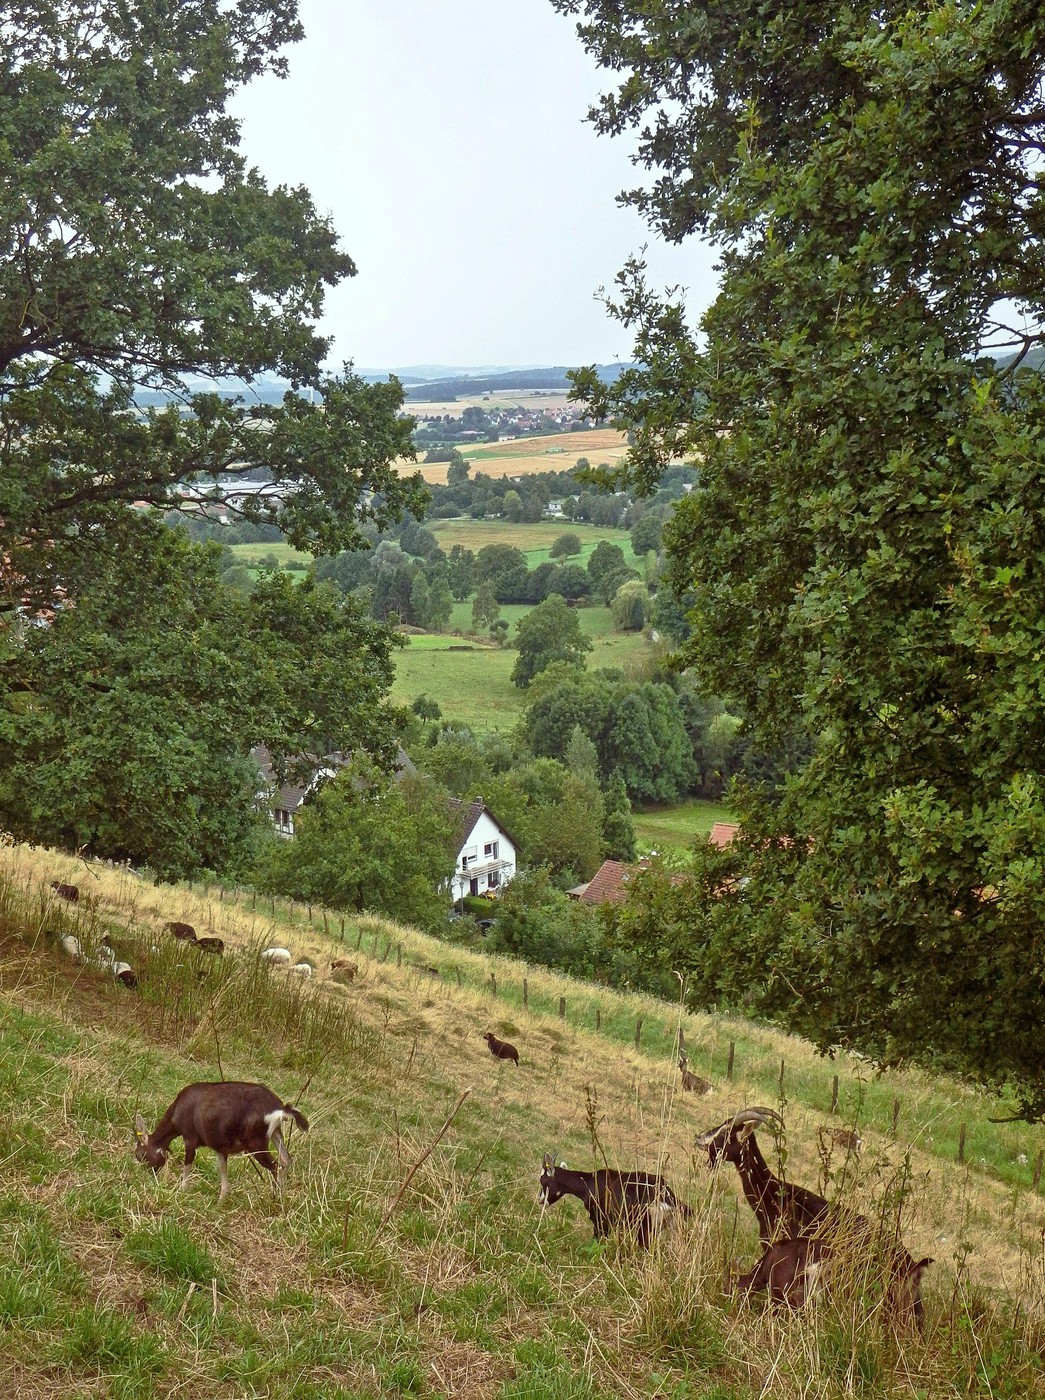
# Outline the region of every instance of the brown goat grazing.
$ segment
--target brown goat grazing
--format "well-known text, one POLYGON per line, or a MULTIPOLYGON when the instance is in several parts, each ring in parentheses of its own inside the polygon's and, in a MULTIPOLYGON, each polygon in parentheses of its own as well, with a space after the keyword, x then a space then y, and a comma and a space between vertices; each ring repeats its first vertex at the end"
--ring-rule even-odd
POLYGON ((150 1135, 140 1112, 135 1117, 136 1159, 158 1171, 165 1165, 171 1141, 181 1136, 184 1143, 184 1162, 181 1185, 185 1187, 198 1148, 209 1147, 217 1153, 221 1183, 219 1201, 228 1191, 227 1158, 244 1152, 273 1174, 274 1181, 279 1184, 277 1163, 268 1149, 271 1143, 277 1146, 279 1168, 287 1169, 291 1162, 282 1137, 282 1127, 291 1119, 305 1132, 309 1121, 291 1104, 282 1102, 272 1090, 256 1082, 195 1082, 182 1089, 150 1135))
POLYGON ((655 1235, 668 1218, 677 1215, 688 1217, 691 1209, 678 1200, 661 1176, 640 1172, 623 1172, 607 1168, 586 1172, 567 1169, 565 1162, 555 1164, 551 1154, 546 1152, 543 1160, 538 1201, 544 1206, 552 1205, 568 1193, 575 1196, 586 1206, 596 1239, 604 1238, 615 1230, 631 1233, 640 1248, 649 1248, 655 1235))
POLYGON ((195 928, 191 924, 178 921, 170 921, 165 924, 165 929, 176 939, 193 942, 197 939, 195 928))
POLYGON ((688 1065, 688 1057, 684 1054, 680 1054, 678 1063, 681 1073, 683 1090, 697 1093, 702 1095, 711 1092, 715 1086, 708 1080, 689 1070, 688 1065))
POLYGON ((489 1031, 483 1034, 491 1053, 495 1057, 499 1059, 512 1060, 516 1065, 520 1064, 517 1048, 510 1043, 500 1040, 489 1031))
POLYGON ((64 899, 71 903, 78 903, 80 896, 79 888, 75 885, 53 881, 50 887, 59 897, 64 899))
POLYGON ((224 941, 218 937, 202 937, 195 940, 195 947, 201 950, 220 955, 224 953, 225 947, 224 941))
POLYGON ((330 966, 331 972, 341 972, 344 980, 350 980, 358 974, 358 963, 342 958, 336 958, 331 961, 330 966))

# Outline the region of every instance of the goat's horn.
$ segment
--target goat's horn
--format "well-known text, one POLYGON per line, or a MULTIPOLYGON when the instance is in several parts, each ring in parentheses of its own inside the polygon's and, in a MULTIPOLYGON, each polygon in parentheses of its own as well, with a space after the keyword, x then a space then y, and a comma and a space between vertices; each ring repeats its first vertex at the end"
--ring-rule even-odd
POLYGON ((543 1168, 550 1170, 554 1167, 553 1158, 551 1153, 545 1152, 543 1159, 543 1168))

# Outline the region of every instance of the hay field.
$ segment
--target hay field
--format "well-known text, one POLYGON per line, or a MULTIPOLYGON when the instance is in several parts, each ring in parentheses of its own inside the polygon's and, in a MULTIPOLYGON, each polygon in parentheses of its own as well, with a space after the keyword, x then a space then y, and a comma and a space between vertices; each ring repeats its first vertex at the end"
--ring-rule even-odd
MULTIPOLYGON (((626 435, 611 428, 598 428, 580 432, 569 432, 460 447, 461 454, 472 464, 472 478, 480 471, 491 477, 522 476, 552 471, 561 472, 574 467, 579 457, 586 457, 593 466, 617 463, 627 452, 626 435)), ((399 474, 408 474, 419 469, 425 481, 431 484, 446 484, 447 463, 412 463, 401 459, 394 464, 399 474)))

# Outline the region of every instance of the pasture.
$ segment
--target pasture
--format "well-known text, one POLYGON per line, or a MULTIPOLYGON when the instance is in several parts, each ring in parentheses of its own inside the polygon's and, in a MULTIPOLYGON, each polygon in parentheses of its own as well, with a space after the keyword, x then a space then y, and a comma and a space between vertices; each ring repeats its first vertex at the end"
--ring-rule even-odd
POLYGON ((584 565, 601 540, 621 547, 628 567, 641 568, 641 561, 636 560, 628 531, 566 520, 546 520, 530 523, 513 523, 504 519, 479 521, 466 518, 425 522, 435 535, 441 549, 448 554, 455 545, 476 552, 488 545, 507 544, 519 549, 525 556, 530 569, 548 560, 551 547, 565 533, 577 534, 582 546, 581 554, 560 558, 559 563, 577 562, 584 565))
POLYGON ((18 1397, 286 1396, 288 1400, 374 1400, 392 1395, 480 1400, 842 1400, 959 1400, 1040 1396, 1045 1315, 1041 1252, 1045 1199, 1032 1180, 1042 1128, 988 1122, 997 1101, 916 1071, 873 1076, 867 1063, 842 1056, 827 1063, 801 1041, 732 1017, 699 1014, 440 942, 405 927, 214 889, 154 885, 130 873, 19 846, 0 847, 0 1108, 6 1128, 0 1183, 6 1265, 0 1284, 0 1371, 18 1397), (871 1299, 832 1297, 794 1316, 740 1302, 722 1287, 730 1261, 757 1255, 755 1225, 731 1167, 712 1174, 693 1136, 749 1103, 777 1104, 786 1119, 787 1174, 894 1227, 901 1198, 903 1242, 937 1259, 926 1277, 926 1334, 894 1337, 871 1299), (219 1206, 214 1154, 204 1149, 183 1191, 176 1161, 157 1177, 133 1160, 129 1127, 137 1107, 151 1126, 182 1083, 224 1077, 263 1080, 307 1113, 312 1131, 290 1137, 294 1167, 281 1197, 241 1156, 229 1160, 230 1196, 219 1206), (592 1238, 587 1216, 572 1197, 542 1212, 534 1200, 543 1151, 587 1169, 595 1162, 664 1172, 693 1213, 648 1255, 592 1238), (129 941, 140 984, 131 990, 63 956, 54 940, 66 931, 89 945, 103 933, 129 941), (226 957, 206 960, 162 935, 166 919, 183 919, 227 942, 226 957), (820 1154, 818 1127, 857 1124, 866 1144, 858 1160, 820 1154), (317 965, 307 984, 258 963, 258 948, 277 942, 317 965), (692 1066, 715 1086, 705 1098, 681 1094, 674 1055, 681 1030, 692 1066), (493 1059, 481 1038, 488 1029, 519 1046, 521 1066, 493 1059), (77 906, 54 909, 49 882, 76 881, 87 893, 77 906), (352 957, 359 973, 347 987, 328 976, 331 956, 352 957), (838 1116, 829 1116, 833 1074, 839 1076, 838 1116))
POLYGON ((706 840, 714 822, 731 822, 736 820, 735 816, 725 804, 703 799, 691 799, 674 806, 665 806, 633 811, 633 823, 637 840, 642 850, 664 852, 672 849, 685 850, 692 846, 696 840, 706 840))

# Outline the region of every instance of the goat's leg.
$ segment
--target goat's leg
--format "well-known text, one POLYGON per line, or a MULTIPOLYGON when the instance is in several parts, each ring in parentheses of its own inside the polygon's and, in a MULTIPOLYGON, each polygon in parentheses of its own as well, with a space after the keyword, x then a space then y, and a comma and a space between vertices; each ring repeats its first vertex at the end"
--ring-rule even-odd
MULTIPOLYGON (((267 1149, 260 1149, 250 1154, 257 1163, 271 1173, 274 1181, 274 1186, 278 1190, 280 1186, 280 1179, 276 1160, 267 1149)), ((281 1139, 279 1145, 281 1152, 280 1162, 283 1156, 287 1153, 281 1139)), ((272 1141, 276 1141, 274 1135, 272 1141)))
POLYGON ((219 1203, 223 1200, 228 1193, 229 1189, 228 1173, 227 1168, 227 1155, 218 1151, 217 1156, 220 1180, 219 1203))
POLYGON ((183 1189, 187 1186, 196 1154, 196 1146, 194 1143, 186 1142, 182 1174, 179 1188, 183 1189))

